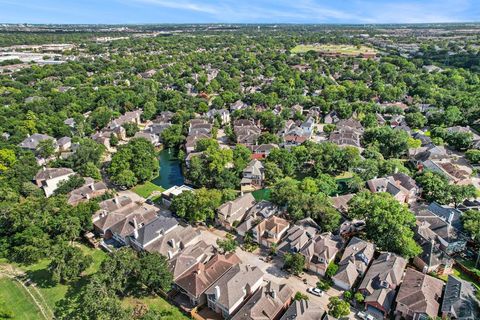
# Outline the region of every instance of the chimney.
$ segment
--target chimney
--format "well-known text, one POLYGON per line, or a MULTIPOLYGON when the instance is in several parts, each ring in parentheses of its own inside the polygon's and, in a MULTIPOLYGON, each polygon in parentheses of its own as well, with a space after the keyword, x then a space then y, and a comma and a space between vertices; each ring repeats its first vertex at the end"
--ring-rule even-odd
POLYGON ((220 287, 217 285, 215 288, 215 299, 218 300, 220 296, 220 287))
POLYGON ((386 257, 386 261, 389 261, 391 256, 391 254, 392 253, 388 252, 386 257))
POLYGON ((168 250, 167 255, 169 260, 173 258, 173 254, 172 251, 168 250))
POLYGON ((448 220, 448 224, 452 225, 450 224, 452 223, 454 216, 454 212, 452 212, 454 211, 450 212, 448 220))
POLYGON ((272 298, 272 299, 276 299, 277 295, 276 291, 273 289, 272 289, 270 293, 272 298))
POLYGON ((133 220, 134 226, 134 237, 136 240, 139 236, 138 231, 138 226, 136 218, 134 216, 133 220))
POLYGON ((119 200, 118 197, 115 196, 113 200, 114 203, 118 205, 119 204, 119 200))
POLYGON ((93 191, 95 191, 95 183, 94 182, 90 185, 90 189, 93 191))
POLYGON ((176 244, 175 239, 172 238, 171 240, 171 244, 172 248, 176 248, 176 244))

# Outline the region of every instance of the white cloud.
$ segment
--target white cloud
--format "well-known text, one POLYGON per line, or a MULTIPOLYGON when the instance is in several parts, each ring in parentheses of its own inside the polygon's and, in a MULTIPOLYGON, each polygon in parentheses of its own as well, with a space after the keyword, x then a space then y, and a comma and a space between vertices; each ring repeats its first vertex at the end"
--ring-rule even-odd
POLYGON ((197 3, 189 1, 177 0, 178 1, 170 0, 132 0, 135 2, 145 3, 167 8, 185 10, 190 11, 207 13, 212 14, 218 14, 219 12, 218 7, 202 3, 202 1, 198 1, 197 3))

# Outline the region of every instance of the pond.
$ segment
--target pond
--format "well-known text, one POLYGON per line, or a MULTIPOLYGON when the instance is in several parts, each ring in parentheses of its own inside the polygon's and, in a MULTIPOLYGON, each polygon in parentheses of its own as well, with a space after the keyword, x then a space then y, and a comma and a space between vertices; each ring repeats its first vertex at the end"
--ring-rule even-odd
POLYGON ((151 182, 166 189, 176 185, 183 185, 185 180, 181 171, 181 165, 179 160, 176 156, 174 150, 170 149, 163 149, 159 154, 159 164, 160 166, 159 175, 151 182))

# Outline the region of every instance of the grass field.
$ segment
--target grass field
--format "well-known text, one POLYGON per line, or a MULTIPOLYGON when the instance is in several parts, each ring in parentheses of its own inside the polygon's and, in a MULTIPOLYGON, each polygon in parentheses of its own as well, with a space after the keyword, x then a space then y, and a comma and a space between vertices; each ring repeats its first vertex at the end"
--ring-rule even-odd
POLYGON ((124 307, 128 307, 132 308, 139 303, 147 305, 149 309, 153 309, 162 312, 162 320, 185 320, 190 318, 187 317, 174 306, 173 306, 161 297, 145 297, 140 299, 136 298, 126 298, 122 300, 122 304, 124 307))
MULTIPOLYGON (((163 192, 165 188, 160 187, 149 181, 144 184, 135 186, 132 190, 134 192, 142 197, 147 198, 155 191, 163 192)), ((159 196, 155 196, 151 198, 154 202, 159 196)))
POLYGON ((349 56, 357 56, 361 54, 374 54, 378 52, 374 49, 369 47, 363 46, 344 45, 328 44, 311 44, 307 45, 298 45, 291 49, 291 53, 305 53, 309 51, 313 51, 321 53, 330 54, 337 54, 349 56))
POLYGON ((0 279, 0 301, 2 301, 4 306, 10 311, 13 312, 13 319, 20 320, 27 320, 44 319, 40 311, 36 306, 31 298, 21 284, 14 280, 6 277, 0 279))

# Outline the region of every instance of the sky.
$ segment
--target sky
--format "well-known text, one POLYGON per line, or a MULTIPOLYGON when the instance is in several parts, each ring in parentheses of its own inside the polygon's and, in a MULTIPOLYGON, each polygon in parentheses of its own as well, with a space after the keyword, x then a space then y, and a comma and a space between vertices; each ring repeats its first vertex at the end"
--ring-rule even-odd
POLYGON ((171 23, 350 23, 361 24, 384 23, 424 23, 447 22, 480 22, 480 0, 0 0, 0 23, 37 23, 112 24, 171 23))

